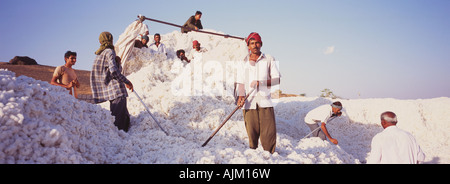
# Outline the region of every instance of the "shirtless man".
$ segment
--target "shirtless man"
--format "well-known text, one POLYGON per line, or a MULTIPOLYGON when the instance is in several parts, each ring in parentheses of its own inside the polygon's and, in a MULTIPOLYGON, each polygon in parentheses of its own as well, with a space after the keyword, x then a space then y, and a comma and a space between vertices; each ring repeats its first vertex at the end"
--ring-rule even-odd
POLYGON ((74 69, 72 67, 76 62, 77 56, 77 52, 67 51, 65 54, 64 58, 65 60, 65 64, 57 67, 56 68, 50 83, 53 85, 60 86, 65 88, 69 90, 69 94, 73 95, 77 99, 77 90, 80 86, 77 76, 74 69), (75 94, 72 94, 72 88, 74 93, 75 94))

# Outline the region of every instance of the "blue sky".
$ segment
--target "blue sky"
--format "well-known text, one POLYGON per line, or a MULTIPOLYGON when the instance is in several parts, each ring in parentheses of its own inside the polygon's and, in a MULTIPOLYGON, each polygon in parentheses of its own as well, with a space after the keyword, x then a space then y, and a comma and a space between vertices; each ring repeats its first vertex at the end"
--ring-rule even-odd
MULTIPOLYGON (((109 31, 117 38, 138 14, 182 25, 197 9, 203 12, 202 22, 205 28, 224 32, 228 34, 244 37, 255 30, 261 34, 264 43, 262 51, 275 57, 280 63, 282 78, 281 90, 286 93, 299 94, 304 93, 308 96, 318 96, 323 88, 329 88, 337 95, 346 98, 389 98, 408 99, 450 97, 450 36, 450 0, 345 0, 263 1, 156 1, 80 0, 76 1, 46 0, 0 0, 0 61, 7 62, 15 56, 29 56, 37 60, 39 64, 55 66, 64 64, 63 55, 68 50, 77 51, 78 60, 74 68, 79 69, 90 70, 95 56, 94 53, 98 46, 98 34, 103 31, 109 31)), ((146 22, 149 26, 150 34, 157 32, 163 34, 180 29, 151 22, 146 22)))

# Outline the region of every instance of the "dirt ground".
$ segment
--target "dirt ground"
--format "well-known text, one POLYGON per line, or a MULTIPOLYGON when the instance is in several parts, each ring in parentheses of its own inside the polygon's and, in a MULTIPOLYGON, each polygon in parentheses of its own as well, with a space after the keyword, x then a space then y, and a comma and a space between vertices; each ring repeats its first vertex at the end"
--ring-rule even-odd
MULTIPOLYGON (((23 75, 39 80, 48 82, 50 83, 54 70, 57 67, 42 65, 12 65, 5 62, 0 62, 0 68, 5 68, 16 73, 16 77, 23 75)), ((90 86, 90 71, 82 70, 75 70, 77 75, 79 79, 80 84, 81 84, 80 88, 78 92, 79 98, 81 94, 83 98, 90 98, 85 96, 91 96, 92 92, 90 86)), ((271 98, 291 97, 299 96, 297 95, 280 93, 273 93, 271 98)))
MULTIPOLYGON (((4 68, 8 69, 8 70, 16 73, 16 77, 23 75, 34 78, 34 79, 48 82, 50 83, 54 71, 56 67, 43 65, 13 65, 9 64, 6 62, 0 62, 0 68, 4 68)), ((90 95, 92 94, 90 86, 90 81, 89 79, 90 75, 90 71, 82 70, 77 70, 75 69, 77 75, 79 79, 80 84, 80 88, 78 92, 79 95, 90 95)))

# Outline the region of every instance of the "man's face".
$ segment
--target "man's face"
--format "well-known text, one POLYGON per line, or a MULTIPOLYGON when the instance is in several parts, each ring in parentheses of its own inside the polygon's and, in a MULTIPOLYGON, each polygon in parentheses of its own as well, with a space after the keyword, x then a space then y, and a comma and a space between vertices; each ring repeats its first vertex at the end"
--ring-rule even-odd
POLYGON ((249 41, 248 48, 252 54, 259 54, 262 52, 260 51, 262 46, 261 42, 260 42, 256 40, 253 39, 249 41))
POLYGON ((333 114, 335 114, 339 116, 341 116, 341 114, 342 114, 340 109, 338 108, 336 108, 332 107, 333 114))
POLYGON ((69 63, 71 65, 75 65, 77 57, 73 55, 69 56, 69 58, 65 58, 66 63, 69 63))
POLYGON ((141 41, 143 45, 146 45, 147 44, 147 40, 143 39, 141 41))
POLYGON ((194 45, 195 50, 199 51, 200 49, 200 44, 196 44, 198 45, 194 45))
POLYGON ((159 35, 155 35, 157 36, 154 36, 154 39, 156 43, 159 43, 161 39, 159 35))
POLYGON ((195 19, 198 20, 200 20, 202 15, 201 14, 197 14, 196 16, 195 14, 195 19))

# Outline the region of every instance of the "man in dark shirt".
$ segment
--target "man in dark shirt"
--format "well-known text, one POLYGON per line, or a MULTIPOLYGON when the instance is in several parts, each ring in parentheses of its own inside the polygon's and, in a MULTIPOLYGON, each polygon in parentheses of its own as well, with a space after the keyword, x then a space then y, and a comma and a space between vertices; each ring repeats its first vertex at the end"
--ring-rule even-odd
POLYGON ((197 11, 194 16, 191 16, 186 22, 183 26, 183 28, 181 28, 181 32, 183 33, 187 33, 191 31, 192 30, 196 30, 203 29, 203 27, 200 20, 203 12, 197 11))

